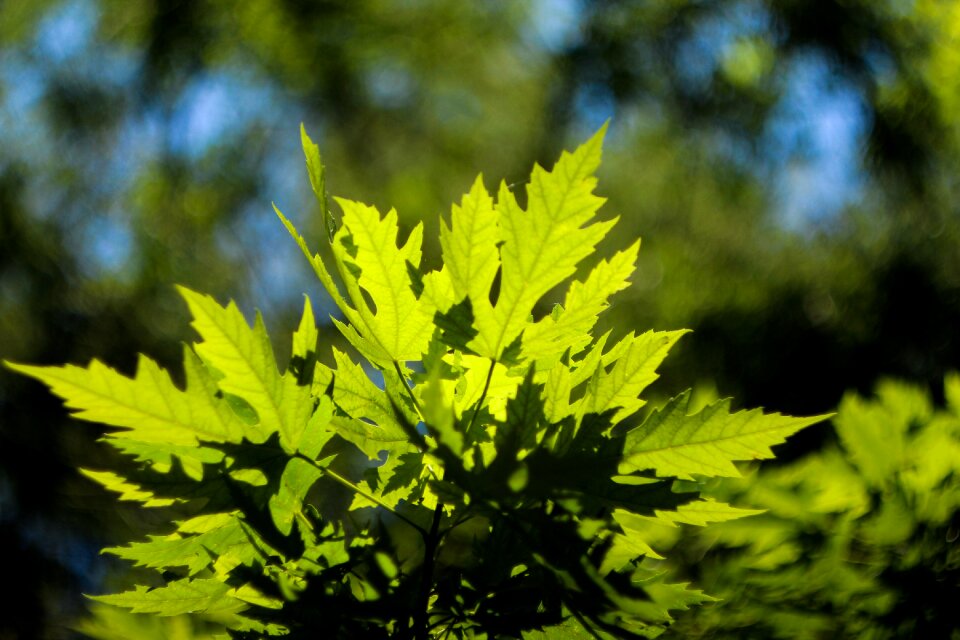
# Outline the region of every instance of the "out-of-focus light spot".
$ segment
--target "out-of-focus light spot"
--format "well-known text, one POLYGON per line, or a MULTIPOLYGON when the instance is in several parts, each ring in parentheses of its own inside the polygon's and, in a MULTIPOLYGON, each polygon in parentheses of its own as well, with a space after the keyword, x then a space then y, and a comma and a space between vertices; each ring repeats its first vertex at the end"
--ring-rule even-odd
POLYGON ((582 138, 591 135, 605 122, 614 118, 616 111, 616 102, 611 91, 607 86, 600 84, 589 84, 580 88, 574 98, 574 112, 576 123, 575 135, 582 138))
POLYGON ((210 147, 222 141, 233 132, 246 128, 252 121, 266 116, 271 103, 270 89, 250 83, 225 73, 202 76, 188 87, 182 95, 174 115, 171 129, 175 132, 172 142, 176 150, 190 157, 199 157, 210 147))
POLYGON ((744 73, 752 75, 760 72, 764 63, 762 50, 749 50, 745 45, 756 45, 762 35, 770 30, 770 17, 766 10, 760 5, 744 1, 733 6, 721 5, 713 15, 698 20, 687 38, 681 42, 677 49, 676 70, 679 79, 690 90, 696 92, 710 89, 717 71, 733 72, 734 81, 745 79, 744 73), (728 68, 728 64, 737 69, 728 68))
POLYGON ((101 275, 105 273, 119 274, 125 271, 132 256, 132 233, 128 226, 122 221, 106 217, 98 216, 91 219, 80 235, 80 252, 83 268, 92 275, 101 275))
MULTIPOLYGON (((21 115, 34 106, 44 94, 46 83, 38 69, 16 55, 10 53, 0 67, 0 116, 3 120, 10 119, 10 124, 14 124, 13 120, 14 116, 21 115)), ((5 121, 2 130, 7 129, 5 121)))
POLYGON ((749 88, 755 86, 773 67, 775 54, 769 44, 762 40, 755 38, 740 38, 730 45, 724 53, 721 65, 725 77, 733 84, 742 88, 749 88))
POLYGON ((536 0, 532 6, 527 30, 528 40, 551 52, 558 52, 576 44, 581 36, 581 25, 584 8, 580 0, 536 0))
POLYGON ((654 254, 641 252, 641 256, 637 261, 637 269, 633 279, 633 286, 636 290, 647 292, 654 290, 662 283, 664 274, 664 269, 662 261, 654 254))
POLYGON ((366 87, 373 100, 383 107, 388 108, 395 108, 402 107, 408 104, 414 94, 414 80, 406 70, 395 66, 384 66, 378 65, 366 72, 365 79, 366 87))
POLYGON ((93 4, 85 0, 73 0, 54 8, 42 22, 37 32, 36 46, 39 53, 54 63, 62 63, 81 54, 89 45, 97 23, 98 14, 93 4))
POLYGON ((775 171, 774 176, 777 208, 781 222, 785 227, 797 230, 830 222, 848 205, 858 200, 863 193, 864 181, 860 159, 867 125, 865 118, 866 109, 861 96, 832 75, 828 65, 822 60, 811 58, 798 61, 790 75, 788 89, 768 128, 767 145, 775 171))
POLYGON ((732 38, 731 25, 721 20, 704 20, 690 36, 677 46, 676 68, 677 78, 688 90, 697 92, 706 90, 710 85, 722 51, 728 41, 732 38))

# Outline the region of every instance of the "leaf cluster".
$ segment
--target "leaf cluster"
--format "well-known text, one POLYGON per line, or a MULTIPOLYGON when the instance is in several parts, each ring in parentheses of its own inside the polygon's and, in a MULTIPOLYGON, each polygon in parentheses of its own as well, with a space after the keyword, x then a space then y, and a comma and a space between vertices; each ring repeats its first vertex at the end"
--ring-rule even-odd
POLYGON ((323 166, 317 148, 303 132, 308 171, 328 229, 331 265, 313 252, 283 213, 277 212, 342 315, 331 320, 362 361, 334 347, 329 366, 317 359, 318 331, 309 297, 293 340, 291 364, 281 373, 259 313, 251 326, 237 307, 180 287, 200 340, 184 350, 185 386, 179 388, 155 362, 142 355, 135 377, 128 378, 95 360, 86 367, 9 366, 48 384, 80 418, 116 427, 105 441, 137 462, 132 470, 84 472, 121 498, 172 513, 169 531, 106 551, 157 572, 157 582, 94 599, 138 612, 169 616, 197 613, 220 618, 235 637, 524 637, 654 637, 673 621, 673 613, 712 598, 682 583, 669 583, 645 532, 649 524, 702 526, 756 513, 700 496, 707 478, 740 476, 735 462, 772 457, 771 446, 819 418, 794 418, 752 410, 733 413, 725 400, 691 413, 685 393, 640 420, 641 394, 657 377, 657 369, 683 330, 594 336, 594 328, 610 297, 630 285, 639 242, 594 265, 583 278, 567 283, 617 221, 595 219, 604 200, 594 194, 603 129, 574 152, 563 154, 551 171, 535 166, 521 199, 502 182, 494 197, 479 178, 440 227, 443 267, 429 272, 421 267, 423 231, 419 224, 400 242, 397 213, 338 198, 339 222, 328 208, 323 166), (562 302, 541 314, 543 302, 561 286, 562 302))
POLYGON ((935 408, 929 393, 919 386, 888 380, 879 385, 873 400, 848 393, 833 420, 839 444, 784 467, 765 470, 723 487, 724 498, 747 501, 766 510, 747 525, 731 522, 712 528, 687 548, 671 556, 675 561, 686 557, 694 574, 727 602, 723 608, 707 609, 680 622, 678 636, 697 638, 742 638, 747 630, 758 637, 797 638, 958 638, 955 607, 960 591, 960 548, 956 545, 960 526, 960 377, 953 373, 945 379, 946 407, 935 408))

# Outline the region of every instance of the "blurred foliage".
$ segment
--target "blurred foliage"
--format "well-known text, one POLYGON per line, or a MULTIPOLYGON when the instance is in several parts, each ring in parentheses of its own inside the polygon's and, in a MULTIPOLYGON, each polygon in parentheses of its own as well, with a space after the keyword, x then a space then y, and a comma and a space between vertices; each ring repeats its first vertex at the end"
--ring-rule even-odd
POLYGON ((229 636, 223 631, 223 627, 215 622, 205 621, 195 615, 187 615, 163 617, 141 614, 135 614, 123 609, 97 603, 90 605, 90 615, 76 625, 75 629, 84 636, 96 640, 194 640, 226 640, 229 636))
MULTIPOLYGON (((960 279, 956 169, 960 154, 959 3, 827 0, 814 7, 795 0, 599 0, 529 0, 521 2, 255 0, 238 5, 214 0, 13 0, 0 4, 0 357, 33 362, 87 362, 94 354, 130 373, 133 353, 144 352, 175 369, 185 321, 170 284, 178 282, 242 301, 271 299, 268 323, 282 334, 310 281, 280 276, 294 252, 271 220, 270 199, 275 196, 309 237, 322 233, 296 154, 298 121, 318 132, 335 192, 396 205, 408 229, 413 219, 436 220, 445 203, 458 198, 481 165, 492 179, 522 180, 531 162, 551 160, 560 149, 612 117, 604 183, 625 235, 644 236, 640 273, 607 322, 612 328, 692 326, 695 330, 668 365, 665 380, 701 379, 746 404, 806 415, 834 407, 847 387, 866 392, 882 374, 933 384, 959 362, 960 279)), ((85 433, 64 425, 62 411, 36 386, 0 371, 0 542, 17 551, 11 569, 27 581, 0 611, 0 637, 56 636, 82 604, 74 594, 103 578, 94 550, 143 530, 135 515, 121 511, 70 467, 108 455, 85 433)), ((425 260, 436 260, 438 248, 427 246, 425 260)), ((818 445, 814 430, 800 449, 818 445)))
MULTIPOLYGON (((724 499, 736 499, 767 510, 765 514, 721 524, 681 544, 686 560, 685 569, 723 602, 681 619, 670 635, 680 638, 960 638, 955 608, 960 590, 960 377, 953 373, 945 382, 946 408, 934 408, 929 392, 918 386, 885 380, 878 387, 875 400, 852 394, 845 397, 834 420, 839 443, 781 468, 765 469, 742 480, 725 482, 717 493, 724 499)), ((661 545, 668 548, 678 537, 676 531, 658 527, 661 545)))

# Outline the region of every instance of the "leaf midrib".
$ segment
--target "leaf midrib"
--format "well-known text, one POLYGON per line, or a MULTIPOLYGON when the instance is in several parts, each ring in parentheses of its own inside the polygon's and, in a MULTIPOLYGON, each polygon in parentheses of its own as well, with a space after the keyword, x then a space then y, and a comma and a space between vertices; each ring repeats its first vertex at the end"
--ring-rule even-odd
MULTIPOLYGON (((528 278, 520 273, 524 285, 509 308, 509 312, 506 317, 507 321, 500 329, 495 348, 496 357, 499 358, 508 326, 521 300, 526 297, 526 292, 530 287, 528 278)), ((563 220, 557 220, 550 207, 546 197, 541 197, 545 209, 551 222, 548 232, 544 240, 537 249, 535 258, 529 272, 534 273, 542 257, 544 248, 556 230, 563 220)), ((563 197, 559 201, 558 206, 562 207, 562 203, 566 202, 575 185, 573 180, 568 179, 566 188, 563 193, 563 197)), ((579 175, 582 168, 586 162, 587 154, 584 154, 572 175, 579 175)), ((520 209, 518 204, 517 208, 525 215, 529 215, 529 205, 527 210, 520 209)), ((541 184, 541 193, 543 188, 541 184)))
MULTIPOLYGON (((265 395, 268 399, 274 417, 276 421, 278 432, 282 432, 287 425, 281 414, 278 400, 270 390, 265 379, 249 359, 243 353, 237 341, 215 321, 213 317, 202 307, 198 308, 207 318, 211 323, 233 347, 236 352, 240 355, 240 359, 246 366, 263 389, 265 395)), ((238 309, 234 308, 235 314, 240 316, 241 321, 245 327, 247 322, 243 320, 238 309)), ((277 379, 283 379, 278 373, 277 379)), ((251 332, 255 333, 255 327, 251 332)), ((261 425, 264 422, 261 417, 261 425)), ((269 368, 270 364, 268 361, 267 365, 269 368)))
MULTIPOLYGON (((794 425, 789 425, 774 426, 744 433, 744 432, 728 436, 714 438, 706 440, 696 440, 659 447, 652 449, 644 449, 637 451, 633 451, 630 455, 642 453, 656 453, 664 451, 674 450, 686 447, 703 446, 738 439, 746 436, 750 436, 768 433, 778 431, 803 428, 804 424, 794 425)), ((750 422, 756 419, 751 418, 750 422)), ((654 434, 649 434, 648 438, 654 434)))

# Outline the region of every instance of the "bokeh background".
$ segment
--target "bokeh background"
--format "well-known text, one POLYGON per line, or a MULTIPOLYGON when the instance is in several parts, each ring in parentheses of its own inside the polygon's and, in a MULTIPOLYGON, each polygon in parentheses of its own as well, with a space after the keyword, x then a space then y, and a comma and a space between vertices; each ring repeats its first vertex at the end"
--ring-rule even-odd
MULTIPOLYGON (((437 220, 483 170, 487 185, 523 183, 534 161, 547 164, 610 120, 599 192, 610 199, 603 213, 623 217, 604 252, 643 236, 639 271, 601 329, 693 328, 668 363, 655 392, 663 396, 688 386, 735 397, 737 405, 803 414, 830 411, 847 388, 867 392, 880 377, 893 375, 938 390, 945 371, 960 367, 960 198, 960 4, 941 0, 649 0, 465 2, 461 0, 141 0, 7 0, 0 2, 0 358, 33 363, 85 363, 94 356, 128 373, 142 351, 176 371, 182 343, 193 339, 175 282, 263 311, 282 355, 306 291, 326 316, 333 308, 270 208, 273 200, 317 246, 323 232, 298 145, 301 121, 324 152, 331 193, 399 210, 405 229, 424 218, 428 237, 436 236, 437 220)), ((97 551, 141 531, 143 515, 124 509, 75 470, 109 463, 95 426, 69 422, 60 403, 41 386, 4 370, 0 372, 0 537, 6 593, 0 601, 0 639, 66 638, 85 605, 81 593, 100 593, 119 565, 97 551)), ((813 430, 779 451, 785 459, 820 446, 826 432, 813 430)))

